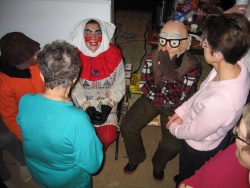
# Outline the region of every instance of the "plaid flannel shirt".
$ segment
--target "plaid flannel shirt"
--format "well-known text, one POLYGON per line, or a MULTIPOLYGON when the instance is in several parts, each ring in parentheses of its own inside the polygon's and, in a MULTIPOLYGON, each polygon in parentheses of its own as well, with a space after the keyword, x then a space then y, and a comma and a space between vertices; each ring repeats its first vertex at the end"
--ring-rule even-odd
POLYGON ((164 106, 175 107, 180 105, 192 95, 196 90, 198 78, 199 78, 201 69, 201 65, 200 63, 196 64, 193 65, 190 69, 188 73, 174 80, 168 81, 163 78, 162 81, 162 87, 160 88, 154 85, 154 80, 152 60, 152 51, 151 53, 147 55, 146 60, 144 66, 142 70, 140 82, 140 87, 143 92, 151 101, 155 106, 164 108, 164 106))

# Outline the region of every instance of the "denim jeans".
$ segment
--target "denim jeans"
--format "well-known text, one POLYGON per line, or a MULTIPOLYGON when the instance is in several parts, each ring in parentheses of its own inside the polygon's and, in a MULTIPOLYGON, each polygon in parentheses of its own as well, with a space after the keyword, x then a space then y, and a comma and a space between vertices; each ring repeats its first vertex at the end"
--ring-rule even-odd
POLYGON ((144 127, 158 115, 160 114, 161 130, 162 138, 158 145, 158 147, 152 159, 153 167, 154 170, 159 171, 164 170, 166 166, 167 162, 174 158, 179 152, 180 148, 180 140, 173 136, 166 127, 166 123, 168 122, 168 117, 174 115, 174 109, 172 108, 165 109, 154 106, 145 95, 142 95, 131 107, 123 119, 120 127, 121 131, 124 141, 127 153, 129 159, 129 163, 136 165, 144 161, 146 157, 146 152, 143 143, 141 132, 144 127))
MULTIPOLYGON (((23 149, 21 143, 17 137, 7 128, 1 118, 0 119, 0 149, 6 149, 20 164, 20 165, 24 166, 26 165, 25 163, 23 149)), ((11 176, 11 174, 10 172, 5 165, 1 157, 0 162, 0 176, 2 181, 5 181, 10 180, 11 176)))

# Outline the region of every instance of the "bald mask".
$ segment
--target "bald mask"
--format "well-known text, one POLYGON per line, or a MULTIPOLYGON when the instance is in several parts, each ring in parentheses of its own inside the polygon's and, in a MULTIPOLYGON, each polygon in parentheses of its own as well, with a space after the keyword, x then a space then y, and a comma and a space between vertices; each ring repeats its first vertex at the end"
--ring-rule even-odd
POLYGON ((187 50, 189 49, 190 45, 189 39, 185 25, 181 22, 180 21, 170 20, 164 25, 159 36, 159 41, 158 50, 162 50, 163 51, 167 50, 169 53, 171 58, 176 55, 178 57, 187 50))

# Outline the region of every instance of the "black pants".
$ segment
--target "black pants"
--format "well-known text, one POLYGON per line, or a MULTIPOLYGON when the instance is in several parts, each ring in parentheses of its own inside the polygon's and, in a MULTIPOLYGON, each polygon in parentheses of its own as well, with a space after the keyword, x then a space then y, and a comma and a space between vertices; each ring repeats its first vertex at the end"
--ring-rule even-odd
POLYGON ((7 188, 7 187, 3 182, 1 178, 0 181, 0 187, 3 188, 7 188))
MULTIPOLYGON (((23 166, 27 165, 25 163, 23 149, 21 143, 17 137, 4 125, 4 123, 0 117, 0 149, 5 149, 23 166)), ((9 170, 7 168, 1 158, 0 161, 0 176, 2 181, 6 181, 10 180, 11 176, 11 174, 9 170)))
POLYGON ((200 151, 196 150, 191 147, 183 140, 181 144, 181 148, 179 158, 179 175, 178 179, 176 183, 176 187, 178 187, 179 183, 186 179, 195 174, 195 171, 201 168, 205 163, 207 161, 212 157, 213 157, 217 154, 219 150, 223 150, 226 149, 229 144, 231 136, 231 135, 229 132, 222 141, 215 149, 207 151, 200 151))
POLYGON ((153 166, 154 170, 159 171, 164 170, 168 161, 172 159, 179 153, 180 147, 180 140, 173 136, 166 127, 166 123, 168 122, 168 117, 173 115, 175 109, 171 108, 165 109, 155 107, 149 100, 145 95, 142 95, 131 107, 123 119, 120 127, 122 136, 123 136, 126 149, 129 160, 129 163, 134 164, 138 164, 144 161, 146 157, 146 153, 141 135, 141 132, 144 127, 146 127, 149 122, 158 115, 160 115, 162 138, 158 145, 158 147, 152 159, 153 166))

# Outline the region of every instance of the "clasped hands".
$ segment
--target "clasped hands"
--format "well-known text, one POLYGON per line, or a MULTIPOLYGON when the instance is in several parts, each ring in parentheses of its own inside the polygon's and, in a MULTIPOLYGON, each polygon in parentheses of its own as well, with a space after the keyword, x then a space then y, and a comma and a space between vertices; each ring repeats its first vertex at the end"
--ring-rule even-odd
POLYGON ((170 125, 175 122, 176 123, 179 125, 181 125, 183 120, 175 113, 172 117, 170 116, 169 115, 169 120, 167 124, 166 123, 166 128, 169 129, 170 125))
POLYGON ((109 115, 112 109, 112 107, 108 105, 101 105, 101 112, 97 111, 95 107, 91 106, 88 107, 85 111, 89 116, 92 124, 99 125, 100 125, 106 122, 109 115))

